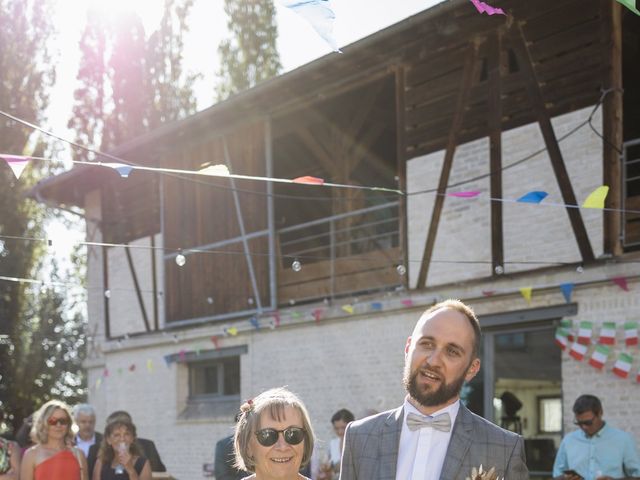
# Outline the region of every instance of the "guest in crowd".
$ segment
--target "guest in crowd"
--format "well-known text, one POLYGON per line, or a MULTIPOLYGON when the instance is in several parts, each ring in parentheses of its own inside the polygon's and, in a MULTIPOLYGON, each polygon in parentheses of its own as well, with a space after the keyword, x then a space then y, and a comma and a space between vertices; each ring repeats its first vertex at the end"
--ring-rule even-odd
MULTIPOLYGON (((234 436, 233 434, 218 441, 215 448, 214 467, 215 480, 242 480, 248 473, 235 467, 234 436)), ((237 423, 240 417, 240 412, 235 417, 235 422, 237 423)))
POLYGON ((85 457, 88 457, 90 447, 95 444, 99 445, 102 439, 102 435, 95 431, 96 419, 96 415, 94 407, 85 403, 76 405, 73 409, 73 417, 75 422, 78 427, 78 430, 74 440, 75 445, 82 450, 85 457))
MULTIPOLYGON (((17 443, 0 437, 0 480, 17 480, 20 467, 21 451, 17 443)), ((4 417, 3 413, 0 409, 0 424, 2 424, 4 417)))
POLYGON ((107 424, 92 476, 92 480, 151 480, 152 474, 150 463, 141 453, 136 441, 136 429, 134 424, 123 419, 117 419, 107 424))
POLYGON ((326 460, 321 463, 317 478, 320 480, 331 480, 339 478, 340 470, 340 464, 345 430, 348 424, 356 419, 352 412, 344 408, 339 410, 332 416, 331 421, 336 437, 329 442, 329 449, 326 460))
POLYGON ((234 438, 237 468, 253 472, 246 480, 292 480, 309 479, 300 473, 300 468, 309 464, 314 444, 314 436, 307 410, 303 403, 296 395, 284 388, 275 388, 262 393, 255 398, 244 403, 241 407, 241 415, 236 427, 234 438))
POLYGON ((15 436, 15 439, 21 449, 21 453, 23 456, 27 449, 34 445, 34 444, 31 438, 31 431, 33 424, 33 414, 24 418, 22 423, 15 436))
POLYGON ((52 400, 44 404, 35 414, 31 434, 35 445, 27 450, 22 461, 19 479, 24 480, 88 480, 88 468, 86 460, 81 450, 72 446, 73 437, 71 412, 68 406, 62 402, 56 400, 52 400))
MULTIPOLYGON (((135 442, 142 456, 149 460, 152 472, 166 472, 166 468, 161 459, 154 442, 148 439, 138 437, 135 442)), ((133 423, 131 416, 128 412, 121 410, 112 413, 107 417, 106 422, 108 424, 116 420, 122 420, 129 423, 133 423)), ((97 458, 99 448, 99 444, 95 444, 90 447, 88 456, 89 472, 92 475, 97 458)))

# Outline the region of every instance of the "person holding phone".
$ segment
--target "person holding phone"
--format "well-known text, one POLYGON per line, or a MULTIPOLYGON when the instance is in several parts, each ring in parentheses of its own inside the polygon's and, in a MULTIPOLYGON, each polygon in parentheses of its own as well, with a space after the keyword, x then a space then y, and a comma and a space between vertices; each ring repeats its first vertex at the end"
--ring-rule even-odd
POLYGON ((136 428, 133 423, 120 419, 107 424, 93 472, 92 480, 151 480, 152 473, 149 461, 141 455, 136 442, 136 428))
POLYGON ((608 425, 603 419, 603 409, 600 400, 593 395, 586 394, 580 396, 575 402, 573 408, 577 430, 567 435, 562 441, 554 462, 553 475, 555 480, 602 480, 640 478, 640 457, 633 437, 628 433, 608 425))

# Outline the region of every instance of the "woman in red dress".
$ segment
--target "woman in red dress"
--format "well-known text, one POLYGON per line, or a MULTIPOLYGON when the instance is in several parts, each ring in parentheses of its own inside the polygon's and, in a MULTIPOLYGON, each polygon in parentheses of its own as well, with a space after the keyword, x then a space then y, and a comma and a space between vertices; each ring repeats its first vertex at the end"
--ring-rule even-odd
POLYGON ((32 429, 31 435, 36 444, 27 451, 23 458, 20 473, 20 480, 88 480, 88 469, 86 460, 83 454, 79 449, 72 446, 73 434, 71 429, 72 419, 69 407, 61 401, 52 400, 46 403, 36 412, 32 429))

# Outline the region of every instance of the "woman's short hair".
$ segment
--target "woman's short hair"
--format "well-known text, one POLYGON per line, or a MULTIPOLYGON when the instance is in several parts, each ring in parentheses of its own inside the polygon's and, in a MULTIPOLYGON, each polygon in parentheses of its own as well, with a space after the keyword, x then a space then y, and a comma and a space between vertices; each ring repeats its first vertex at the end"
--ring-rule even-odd
POLYGON ((251 437, 261 428, 260 419, 262 412, 267 412, 274 421, 282 421, 285 417, 285 407, 293 407, 300 412, 302 419, 302 427, 305 432, 304 447, 301 467, 306 466, 310 461, 315 439, 308 412, 301 400, 293 393, 285 388, 275 388, 266 391, 246 402, 240 408, 241 414, 236 426, 234 437, 235 459, 235 467, 246 471, 255 472, 255 462, 249 453, 251 437))
POLYGON ((131 422, 123 419, 118 419, 107 423, 99 449, 98 457, 102 462, 104 464, 111 464, 111 463, 115 456, 113 448, 107 441, 111 435, 117 428, 124 427, 131 433, 133 440, 129 450, 130 454, 134 456, 140 456, 141 453, 135 440, 137 439, 137 434, 135 425, 131 422))
POLYGON ((62 401, 56 400, 50 400, 40 407, 34 415, 33 424, 31 430, 31 438, 33 442, 43 444, 48 441, 48 420, 56 410, 62 410, 65 414, 69 423, 67 427, 67 432, 64 439, 65 443, 69 444, 73 442, 74 435, 73 430, 73 420, 70 407, 62 401))

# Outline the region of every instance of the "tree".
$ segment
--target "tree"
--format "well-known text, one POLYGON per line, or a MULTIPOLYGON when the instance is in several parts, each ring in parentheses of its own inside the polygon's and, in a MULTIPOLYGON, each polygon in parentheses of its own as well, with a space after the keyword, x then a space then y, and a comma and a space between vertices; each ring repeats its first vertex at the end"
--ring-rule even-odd
POLYGON ((223 41, 218 49, 221 65, 219 72, 220 82, 217 87, 218 100, 222 100, 233 94, 250 88, 261 82, 278 74, 281 68, 279 57, 276 46, 277 32, 277 25, 275 19, 275 10, 272 0, 225 0, 225 11, 228 16, 228 28, 232 35, 230 39, 223 41))

